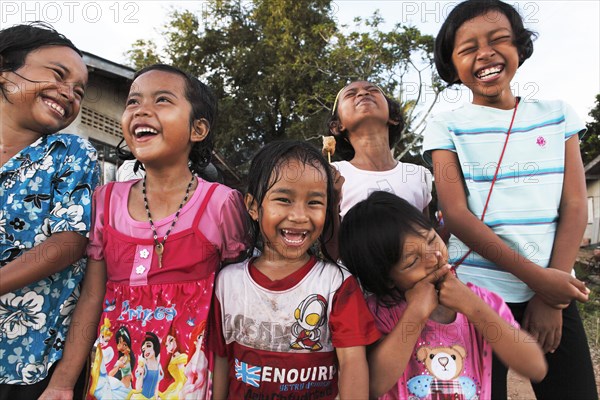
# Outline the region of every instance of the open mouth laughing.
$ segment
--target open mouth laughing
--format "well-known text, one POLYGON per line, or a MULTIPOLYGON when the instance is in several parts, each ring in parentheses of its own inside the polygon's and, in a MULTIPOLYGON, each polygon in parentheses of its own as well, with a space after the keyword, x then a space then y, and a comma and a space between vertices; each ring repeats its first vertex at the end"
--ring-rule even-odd
POLYGON ((308 234, 308 231, 302 230, 281 229, 281 233, 284 240, 288 245, 294 246, 298 246, 302 244, 305 240, 308 234))
POLYGON ((493 79, 494 78, 504 70, 504 65, 500 64, 496 65, 494 65, 489 67, 485 67, 479 70, 475 73, 475 76, 479 79, 484 81, 493 79))

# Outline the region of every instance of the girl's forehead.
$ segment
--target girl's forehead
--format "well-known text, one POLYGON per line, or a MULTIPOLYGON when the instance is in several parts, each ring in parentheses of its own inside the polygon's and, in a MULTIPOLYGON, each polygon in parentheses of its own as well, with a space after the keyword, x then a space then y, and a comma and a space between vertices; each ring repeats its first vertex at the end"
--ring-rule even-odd
POLYGON ((130 90, 130 95, 139 93, 148 92, 168 91, 180 95, 185 95, 185 87, 186 83, 183 77, 175 73, 158 70, 150 70, 137 77, 132 84, 130 90))
POLYGON ((294 158, 281 161, 271 173, 271 180, 276 179, 279 181, 284 178, 291 179, 296 179, 305 174, 317 174, 326 178, 326 174, 323 167, 316 162, 312 162, 306 163, 294 158))

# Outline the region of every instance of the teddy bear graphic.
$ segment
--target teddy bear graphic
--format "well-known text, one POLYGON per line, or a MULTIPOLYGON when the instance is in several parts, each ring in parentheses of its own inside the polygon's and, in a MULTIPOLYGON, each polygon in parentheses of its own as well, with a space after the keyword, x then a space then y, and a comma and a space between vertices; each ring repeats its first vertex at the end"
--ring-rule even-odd
POLYGON ((429 375, 422 375, 411 378, 407 383, 408 391, 414 396, 413 399, 422 399, 429 398, 433 400, 477 400, 477 387, 472 379, 460 376, 464 366, 464 359, 466 355, 465 349, 459 345, 455 345, 450 347, 431 347, 423 346, 418 349, 416 354, 418 360, 424 363, 429 375))

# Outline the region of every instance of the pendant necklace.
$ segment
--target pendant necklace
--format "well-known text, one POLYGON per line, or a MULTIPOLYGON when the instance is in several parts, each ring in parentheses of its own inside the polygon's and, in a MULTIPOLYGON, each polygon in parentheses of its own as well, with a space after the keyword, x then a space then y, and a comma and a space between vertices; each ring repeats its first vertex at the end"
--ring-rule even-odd
POLYGON ((153 234, 155 252, 158 256, 158 260, 159 268, 162 268, 162 256, 164 251, 165 243, 171 231, 175 225, 178 220, 179 215, 183 206, 186 202, 189 196, 190 191, 196 175, 192 174, 192 177, 188 185, 186 190, 185 195, 176 213, 172 223, 165 235, 164 235, 162 243, 158 241, 158 237, 156 229, 153 222, 149 208, 146 192, 146 176, 144 176, 143 181, 142 190, 144 202, 145 207, 150 224, 153 234))

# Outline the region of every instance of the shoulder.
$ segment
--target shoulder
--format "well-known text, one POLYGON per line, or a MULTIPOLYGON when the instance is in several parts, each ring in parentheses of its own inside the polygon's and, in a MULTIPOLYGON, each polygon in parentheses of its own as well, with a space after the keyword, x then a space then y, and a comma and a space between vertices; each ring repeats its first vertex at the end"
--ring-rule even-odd
POLYGON ((97 152, 93 145, 90 142, 90 141, 80 136, 74 134, 64 133, 57 133, 55 134, 48 135, 48 140, 47 138, 49 144, 55 143, 61 143, 67 148, 71 149, 75 151, 81 151, 87 153, 92 153, 95 155, 97 152))
POLYGON ((347 171, 352 165, 347 161, 337 161, 330 163, 341 172, 343 171, 347 171))
POLYGON ((245 272, 248 266, 250 259, 245 260, 240 262, 229 264, 223 267, 219 272, 217 278, 218 281, 222 281, 226 279, 230 279, 233 275, 236 277, 245 272))
POLYGON ((477 110, 471 107, 469 108, 470 104, 465 104, 451 110, 445 111, 440 112, 433 115, 429 118, 429 122, 436 123, 444 123, 458 119, 463 119, 465 114, 469 114, 477 110))
POLYGON ((245 281, 246 272, 250 259, 247 259, 241 262, 229 264, 223 267, 218 273, 216 279, 216 295, 220 296, 231 287, 235 286, 237 289, 241 289, 245 281))
POLYGON ((495 309, 499 308, 497 306, 505 303, 503 299, 496 293, 479 286, 470 283, 465 284, 469 287, 469 289, 482 299, 493 308, 495 309))
POLYGON ((206 194, 209 190, 213 190, 211 198, 211 202, 220 203, 220 204, 233 201, 237 202, 241 197, 241 193, 235 189, 229 187, 223 184, 211 182, 205 180, 201 178, 198 178, 202 185, 202 191, 206 194), (214 185, 214 189, 210 189, 213 187, 214 185))
POLYGON ((111 195, 128 196, 131 187, 140 179, 136 180, 121 182, 114 181, 97 187, 94 192, 94 196, 96 199, 96 201, 104 201, 106 194, 111 186, 112 188, 111 195))

